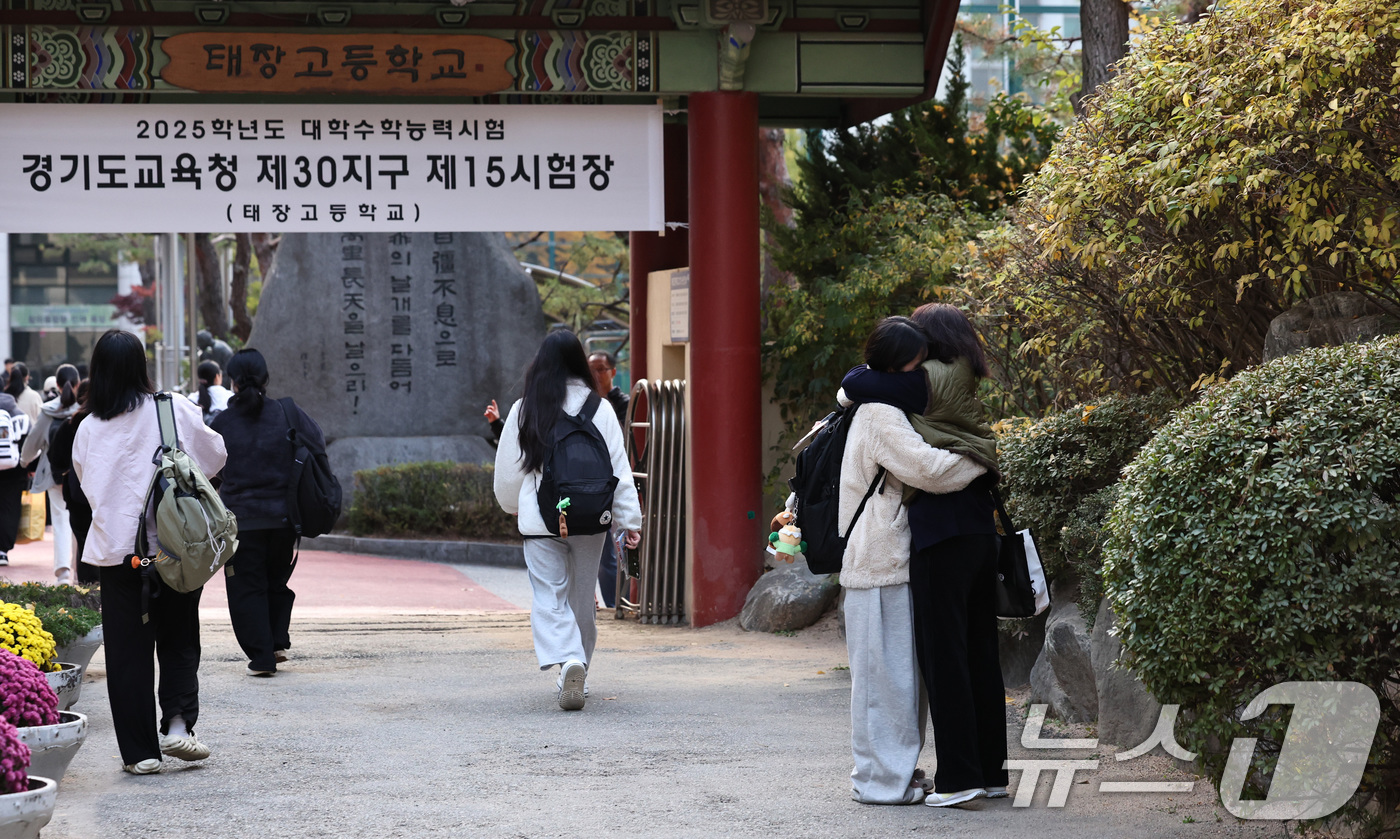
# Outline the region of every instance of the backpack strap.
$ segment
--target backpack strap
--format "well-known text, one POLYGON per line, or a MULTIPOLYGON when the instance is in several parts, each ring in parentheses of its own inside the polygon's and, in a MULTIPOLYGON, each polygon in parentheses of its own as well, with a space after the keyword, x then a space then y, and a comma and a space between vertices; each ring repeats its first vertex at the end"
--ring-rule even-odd
POLYGON ((996 512, 1000 518, 1002 525, 1005 529, 1005 535, 1010 536, 1018 532, 1014 527, 1012 521, 1005 508, 999 492, 996 487, 992 487, 991 494, 995 504, 996 512))
POLYGON ((848 540, 863 512, 869 500, 877 490, 877 485, 883 492, 883 483, 886 476, 886 470, 884 466, 880 466, 866 493, 861 501, 853 518, 844 536, 844 540, 848 540))
POLYGON ((601 399, 595 390, 590 390, 589 394, 582 409, 577 416, 581 420, 585 422, 591 422, 598 409, 601 404, 601 399))
POLYGON ((310 456, 309 450, 300 442, 296 427, 291 421, 287 403, 295 405, 291 397, 285 397, 276 401, 288 426, 286 438, 292 446, 292 467, 289 479, 286 501, 288 520, 296 533, 297 539, 296 550, 298 554, 302 528, 298 507, 298 492, 302 475, 306 465, 306 458, 310 456))
POLYGON ((167 392, 162 392, 155 395, 158 421, 160 429, 162 446, 168 450, 174 450, 179 448, 178 435, 171 394, 167 392))

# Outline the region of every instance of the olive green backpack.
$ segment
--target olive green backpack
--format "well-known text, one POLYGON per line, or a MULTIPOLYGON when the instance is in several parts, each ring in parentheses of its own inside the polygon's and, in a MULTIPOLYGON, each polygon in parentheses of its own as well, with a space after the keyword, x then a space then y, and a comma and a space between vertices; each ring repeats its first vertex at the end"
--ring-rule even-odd
POLYGON ((173 405, 169 392, 155 395, 162 442, 153 459, 157 467, 147 494, 144 510, 149 511, 154 503, 157 544, 154 556, 148 556, 147 515, 140 516, 133 557, 144 569, 153 565, 165 583, 177 592, 189 593, 203 586, 234 554, 238 545, 236 516, 226 508, 212 484, 190 457, 179 448, 173 405))

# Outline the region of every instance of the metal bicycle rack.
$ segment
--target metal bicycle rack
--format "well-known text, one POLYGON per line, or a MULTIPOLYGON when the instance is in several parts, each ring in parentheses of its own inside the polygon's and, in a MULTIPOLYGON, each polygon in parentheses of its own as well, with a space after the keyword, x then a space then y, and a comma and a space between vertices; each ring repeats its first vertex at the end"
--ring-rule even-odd
MULTIPOLYGON (((641 379, 633 386, 626 437, 628 454, 639 489, 644 521, 636 578, 618 573, 617 619, 635 615, 642 623, 679 624, 685 622, 686 496, 685 453, 684 380, 652 381, 641 379), (637 591, 635 602, 631 598, 631 580, 636 579, 637 591)), ((619 561, 619 572, 624 570, 625 562, 619 561)))

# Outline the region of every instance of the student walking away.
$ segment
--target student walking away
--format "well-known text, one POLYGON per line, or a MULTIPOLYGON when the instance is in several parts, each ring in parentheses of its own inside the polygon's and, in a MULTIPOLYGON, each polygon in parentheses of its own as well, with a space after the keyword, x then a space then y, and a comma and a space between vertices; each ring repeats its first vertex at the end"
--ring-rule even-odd
MULTIPOLYGON (((599 395, 606 399, 616 413, 620 425, 625 429, 629 396, 613 384, 616 372, 616 362, 614 356, 606 352, 595 352, 588 357, 589 365, 599 395)), ((617 588, 617 554, 614 540, 610 538, 605 541, 600 564, 598 579, 604 605, 610 609, 615 607, 617 588)))
MULTIPOLYGON (((56 430, 52 435, 45 456, 48 461, 53 477, 61 491, 76 547, 74 553, 77 579, 80 584, 94 584, 99 582, 99 572, 97 567, 81 559, 92 521, 92 510, 72 468, 72 455, 74 438, 78 427, 88 413, 81 407, 72 416, 56 424, 56 430)), ((77 405, 85 404, 90 385, 88 379, 83 379, 76 389, 77 405)))
POLYGON ((934 791, 925 802, 933 806, 951 806, 983 796, 1004 798, 1008 781, 1004 691, 999 662, 995 600, 998 547, 991 490, 998 478, 995 438, 987 424, 977 390, 988 369, 975 330, 960 309, 946 304, 928 304, 915 311, 911 317, 929 336, 929 357, 920 370, 897 375, 860 368, 849 372, 842 386, 847 396, 860 401, 879 401, 909 411, 911 422, 928 444, 967 456, 986 467, 988 473, 960 491, 943 494, 917 493, 908 504, 912 538, 910 580, 913 592, 916 646, 934 723, 937 764, 934 791))
POLYGON ((221 498, 239 521, 239 547, 224 569, 230 617, 237 641, 250 661, 245 670, 249 676, 271 677, 287 658, 290 645, 290 624, 295 595, 288 584, 295 567, 297 534, 293 520, 294 448, 290 438, 292 432, 313 450, 324 451, 324 437, 319 425, 289 398, 275 401, 266 397, 269 374, 264 356, 255 349, 243 349, 232 355, 227 370, 234 391, 227 410, 216 416, 210 427, 222 436, 230 457, 222 473, 221 498))
POLYGON ((24 442, 21 457, 23 464, 34 471, 30 492, 46 491, 54 539, 54 574, 58 584, 71 584, 74 580, 73 539, 68 508, 64 500, 62 486, 55 480, 49 460, 45 455, 61 425, 79 410, 77 390, 79 379, 77 368, 70 364, 63 364, 57 370, 53 378, 59 393, 56 397, 42 404, 39 416, 24 442))
POLYGON ((28 470, 21 465, 22 443, 30 427, 29 416, 20 409, 14 397, 6 391, 0 394, 0 566, 8 566, 8 552, 14 548, 19 528, 23 495, 27 490, 29 482, 28 470))
MULTIPOLYGON (((964 456, 931 446, 916 432, 901 409, 883 404, 860 405, 851 423, 841 464, 838 520, 841 533, 850 532, 839 578, 845 590, 846 637, 852 681, 851 703, 852 795, 858 802, 876 804, 915 804, 925 798, 925 789, 915 777, 926 715, 914 642, 913 596, 910 585, 910 532, 902 495, 906 485, 937 494, 960 490, 986 471, 985 467, 964 456)), ((872 369, 890 372, 913 370, 925 357, 927 338, 908 318, 887 318, 876 327, 865 347, 866 362, 872 369)))
POLYGON ((626 531, 628 548, 640 543, 641 512, 616 414, 605 407, 595 387, 582 346, 572 331, 560 330, 547 336, 525 374, 524 397, 513 405, 506 419, 496 458, 494 481, 495 496, 504 510, 517 516, 533 593, 531 625, 539 669, 561 668, 557 682, 559 706, 565 710, 583 709, 587 693, 586 678, 597 636, 594 593, 602 547, 612 524, 626 531))
MULTIPOLYGON (((153 387, 147 373, 143 341, 127 331, 109 330, 98 341, 91 356, 91 384, 86 405, 89 414, 77 428, 72 451, 73 469, 93 509, 93 520, 81 559, 99 567, 109 699, 116 737, 125 771, 146 775, 162 770, 162 755, 189 761, 207 759, 211 750, 194 736, 199 712, 198 679, 200 648, 198 607, 202 588, 183 594, 168 586, 158 574, 146 574, 131 562, 140 519, 146 517, 148 533, 156 532, 146 495, 156 469, 152 457, 162 444, 153 387), (153 657, 159 657, 159 726, 152 685, 157 681, 153 657)), ((180 448, 208 476, 223 468, 226 456, 223 439, 204 425, 199 408, 187 399, 171 399, 180 448)))
POLYGON ((222 368, 217 361, 207 360, 200 363, 197 368, 199 386, 196 393, 190 394, 189 398, 200 406, 206 424, 211 423, 215 417, 228 407, 232 392, 222 384, 222 368))
POLYGON ((23 362, 15 362, 11 368, 8 382, 5 388, 5 392, 14 397, 19 407, 29 418, 31 427, 37 422, 42 408, 43 400, 39 393, 29 387, 30 371, 23 362))

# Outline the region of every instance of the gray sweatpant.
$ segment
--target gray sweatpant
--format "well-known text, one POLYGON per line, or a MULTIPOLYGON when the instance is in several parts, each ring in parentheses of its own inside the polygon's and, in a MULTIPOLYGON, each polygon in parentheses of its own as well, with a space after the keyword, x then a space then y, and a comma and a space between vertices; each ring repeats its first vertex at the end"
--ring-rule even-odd
POLYGON ((597 636, 594 597, 605 533, 567 538, 528 538, 524 540, 524 552, 532 589, 531 627, 538 661, 541 671, 574 659, 590 664, 597 636))
POLYGON ((909 804, 916 794, 910 787, 924 741, 927 701, 920 678, 914 644, 912 597, 908 584, 869 589, 847 589, 845 595, 846 640, 852 683, 851 706, 853 769, 851 774, 853 798, 865 804, 909 804))

